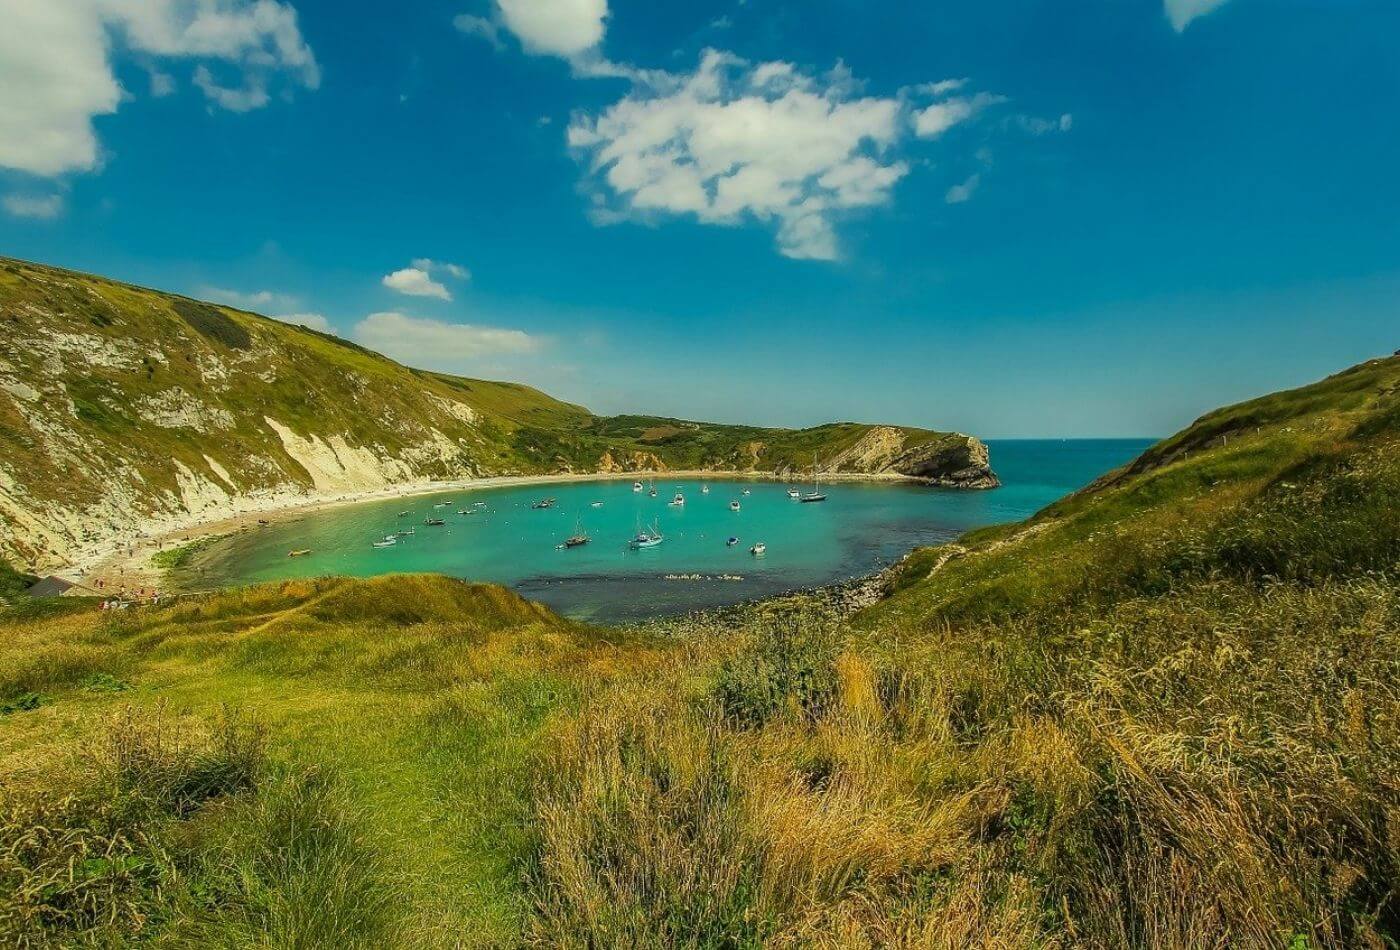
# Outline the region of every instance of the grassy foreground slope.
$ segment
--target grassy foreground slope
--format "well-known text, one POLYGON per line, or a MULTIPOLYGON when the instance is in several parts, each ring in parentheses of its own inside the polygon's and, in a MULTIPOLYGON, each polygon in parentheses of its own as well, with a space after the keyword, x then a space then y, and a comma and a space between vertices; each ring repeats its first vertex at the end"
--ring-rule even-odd
POLYGON ((1113 475, 1020 525, 988 530, 909 558, 884 601, 850 618, 807 596, 626 632, 581 628, 498 589, 421 576, 266 586, 105 618, 89 610, 8 619, 0 657, 0 943, 361 946, 1394 947, 1400 923, 1400 359, 1370 362, 1311 387, 1216 412, 1113 475))
POLYGON ((432 480, 497 475, 697 468, 768 472, 807 469, 818 454, 826 471, 907 474, 954 486, 983 487, 995 484, 984 446, 972 437, 905 427, 840 424, 797 430, 709 424, 642 416, 602 417, 519 384, 468 379, 411 369, 348 341, 239 310, 41 265, 0 258, 0 553, 28 567, 51 568, 94 546, 252 505, 432 480))

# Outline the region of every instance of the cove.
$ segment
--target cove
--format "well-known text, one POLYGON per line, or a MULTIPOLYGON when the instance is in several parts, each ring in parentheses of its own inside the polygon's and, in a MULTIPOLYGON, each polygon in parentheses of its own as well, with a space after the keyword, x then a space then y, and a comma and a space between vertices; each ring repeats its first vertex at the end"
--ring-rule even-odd
POLYGON ((633 491, 632 480, 604 480, 446 492, 386 500, 318 512, 223 539, 202 552, 177 579, 184 587, 202 588, 325 575, 369 576, 405 572, 435 572, 472 580, 502 583, 575 619, 619 622, 735 603, 866 575, 897 560, 917 546, 946 542, 972 528, 1021 519, 1139 454, 1151 440, 990 441, 992 460, 1004 487, 987 491, 942 490, 901 482, 839 482, 825 487, 827 502, 805 505, 789 498, 784 483, 730 477, 673 479, 655 477, 656 497, 633 491), (627 544, 639 528, 654 525, 665 539, 658 547, 635 551, 627 544), (560 545, 580 529, 592 539, 587 545, 563 550, 560 545), (411 528, 395 545, 375 549, 372 542, 411 528), (751 545, 764 541, 766 554, 750 555, 751 545), (531 507, 545 498, 555 499, 552 508, 531 507), (683 506, 670 504, 678 491, 686 498, 683 506), (310 550, 305 556, 287 557, 292 550, 310 550))

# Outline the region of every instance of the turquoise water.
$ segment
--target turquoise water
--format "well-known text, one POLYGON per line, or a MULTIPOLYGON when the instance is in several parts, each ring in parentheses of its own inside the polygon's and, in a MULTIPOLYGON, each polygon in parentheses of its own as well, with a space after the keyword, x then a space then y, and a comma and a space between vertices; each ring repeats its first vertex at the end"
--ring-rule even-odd
POLYGON ((503 584, 574 617, 610 621, 627 620, 741 601, 862 576, 894 561, 917 546, 949 540, 971 528, 1021 519, 1137 455, 1152 442, 1145 440, 992 441, 992 463, 1005 485, 993 491, 952 491, 903 484, 839 483, 827 487, 828 502, 804 505, 788 498, 784 484, 734 479, 657 479, 658 497, 633 492, 631 481, 605 481, 445 492, 328 510, 233 536, 200 556, 192 583, 223 585, 331 574, 370 576, 393 572, 432 572, 503 584), (627 543, 640 525, 656 525, 666 540, 655 549, 631 550, 627 543), (416 532, 389 548, 373 549, 370 542, 409 526, 416 532), (594 539, 588 546, 559 550, 578 524, 594 539), (535 511, 530 505, 547 496, 558 500, 553 509, 535 511), (767 554, 755 558, 748 549, 756 541, 766 542, 767 554), (486 503, 476 515, 457 514, 477 502, 486 503), (307 557, 287 558, 289 549, 312 549, 307 557), (678 490, 685 495, 685 506, 668 504, 678 490), (423 524, 429 516, 446 520, 440 528, 423 524), (739 512, 728 509, 734 499, 742 504, 739 512))

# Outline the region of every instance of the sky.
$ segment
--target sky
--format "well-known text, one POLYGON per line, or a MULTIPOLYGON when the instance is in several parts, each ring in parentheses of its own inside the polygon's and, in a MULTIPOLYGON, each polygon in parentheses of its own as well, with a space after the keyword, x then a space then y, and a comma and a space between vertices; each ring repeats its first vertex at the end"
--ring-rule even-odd
POLYGON ((526 382, 596 410, 778 425, 854 420, 957 429, 990 438, 1164 436, 1216 406, 1309 381, 1400 347, 1400 10, 1393 0, 726 0, 424 0, 390 5, 352 0, 0 0, 0 252, 205 298, 340 334, 415 366, 526 382))

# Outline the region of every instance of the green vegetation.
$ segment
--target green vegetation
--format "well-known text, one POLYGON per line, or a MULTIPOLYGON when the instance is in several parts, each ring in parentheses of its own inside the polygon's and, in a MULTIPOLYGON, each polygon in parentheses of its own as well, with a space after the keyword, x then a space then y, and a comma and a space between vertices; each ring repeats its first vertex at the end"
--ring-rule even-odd
MULTIPOLYGON (((11 620, 0 644, 0 702, 14 704, 0 732, 0 941, 24 945, 572 946, 1087 947, 1395 947, 1400 926, 1400 358, 1368 363, 1316 385, 1213 413, 1120 471, 1021 524, 979 531, 904 561, 882 602, 849 617, 811 595, 620 631, 573 625, 500 589, 420 576, 262 586, 104 617, 92 611, 11 620)), ((659 423, 630 437, 664 441, 682 435, 659 423)))
POLYGON ((167 571, 176 570, 188 566, 198 554, 205 550, 223 537, 222 535, 209 535, 187 543, 159 550, 150 557, 150 562, 154 567, 167 571))
MULTIPOLYGON (((604 418, 520 384, 466 379, 407 368, 346 340, 238 310, 50 267, 0 258, 0 443, 0 468, 15 486, 0 498, 0 553, 19 563, 48 567, 66 561, 77 549, 141 527, 146 516, 215 515, 227 497, 294 489, 338 492, 405 481, 499 475, 704 467, 773 472, 810 467, 814 453, 833 460, 876 428, 852 423, 797 430, 717 425, 639 416, 604 418)), ((911 428, 889 428, 904 448, 945 445, 950 453, 966 452, 968 437, 911 428)), ((870 459, 849 459, 846 471, 880 471, 896 459, 888 452, 870 459)))

